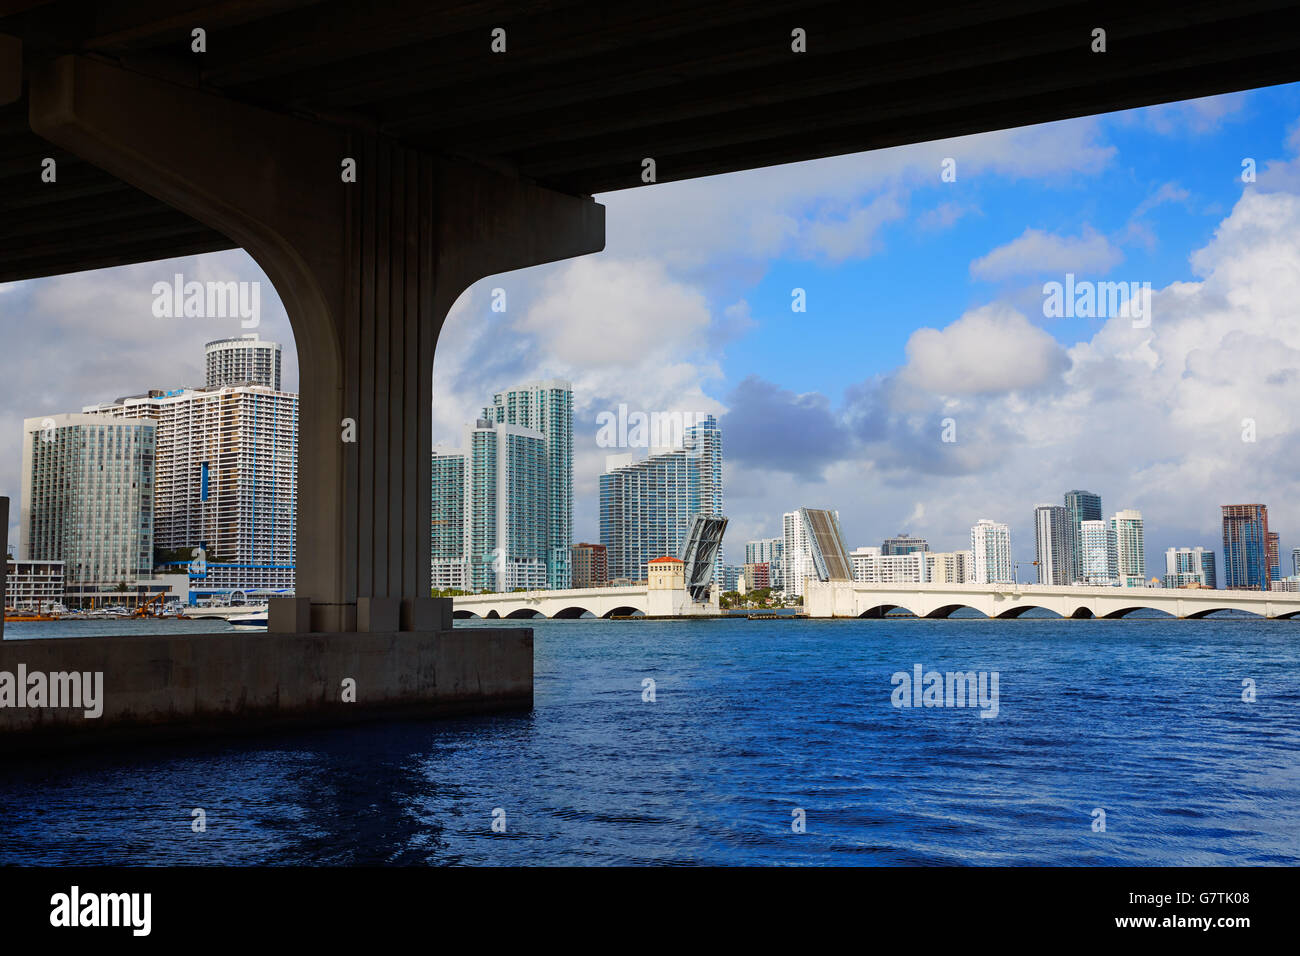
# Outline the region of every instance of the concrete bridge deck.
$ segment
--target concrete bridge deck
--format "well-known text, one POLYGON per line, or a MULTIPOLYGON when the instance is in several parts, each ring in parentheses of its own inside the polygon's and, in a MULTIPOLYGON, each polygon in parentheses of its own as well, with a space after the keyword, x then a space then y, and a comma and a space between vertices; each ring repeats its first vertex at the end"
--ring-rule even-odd
POLYGON ((646 586, 632 587, 549 590, 506 593, 490 593, 453 597, 453 617, 462 619, 471 617, 488 618, 580 618, 586 613, 602 618, 648 612, 648 590, 646 586))
POLYGON ((1183 589, 991 584, 927 584, 885 585, 848 582, 810 582, 805 591, 805 609, 810 617, 880 617, 898 608, 924 618, 945 618, 962 608, 971 608, 991 618, 1015 618, 1036 607, 1070 618, 1120 618, 1140 609, 1153 609, 1180 618, 1201 618, 1218 611, 1242 611, 1268 618, 1293 618, 1300 614, 1300 593, 1202 589, 1183 589))
MULTIPOLYGON (((1268 618, 1292 618, 1300 615, 1300 593, 1181 589, 1013 585, 942 584, 880 585, 845 582, 809 583, 805 599, 806 615, 815 618, 879 617, 898 609, 926 618, 945 618, 966 607, 992 618, 1015 618, 1036 607, 1070 618, 1119 618, 1143 608, 1165 612, 1177 618, 1201 618, 1221 610, 1243 611, 1268 618)), ((646 587, 623 587, 467 595, 452 599, 455 618, 580 618, 586 613, 602 618, 649 611, 646 587)))

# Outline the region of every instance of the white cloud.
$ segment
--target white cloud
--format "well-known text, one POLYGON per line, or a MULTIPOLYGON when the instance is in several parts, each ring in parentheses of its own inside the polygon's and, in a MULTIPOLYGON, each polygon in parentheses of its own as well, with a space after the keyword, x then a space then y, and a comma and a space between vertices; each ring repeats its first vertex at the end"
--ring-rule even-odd
POLYGON ((1021 313, 999 303, 970 311, 941 331, 923 327, 912 334, 906 345, 907 363, 900 372, 899 383, 939 395, 970 395, 995 393, 1038 387, 1059 376, 1068 364, 1066 353, 1050 335, 1030 323, 1021 313))
POLYGON ((1241 117, 1249 96, 1249 92, 1237 92, 1142 108, 1117 114, 1115 118, 1120 124, 1141 126, 1162 135, 1184 135, 1201 136, 1218 130, 1224 123, 1241 117))
POLYGON ((1104 274, 1123 260, 1123 253, 1104 236, 1090 228, 1085 228, 1079 237, 1063 236, 1028 227, 1021 236, 995 249, 971 263, 970 272, 974 277, 990 281, 995 281, 1019 275, 1049 273, 1104 274))
POLYGON ((672 269, 701 270, 715 261, 766 260, 781 256, 844 258, 871 254, 876 229, 896 219, 915 190, 952 188, 955 196, 966 181, 995 176, 1013 180, 1030 178, 1050 184, 1098 174, 1114 159, 1115 148, 1102 142, 1102 123, 1094 117, 1063 122, 994 132, 782 166, 767 167, 714 177, 622 190, 596 197, 608 206, 608 251, 621 256, 653 255, 672 269), (957 162, 957 184, 940 182, 941 162, 948 157, 957 162), (828 211, 825 198, 835 197, 839 207, 828 211))

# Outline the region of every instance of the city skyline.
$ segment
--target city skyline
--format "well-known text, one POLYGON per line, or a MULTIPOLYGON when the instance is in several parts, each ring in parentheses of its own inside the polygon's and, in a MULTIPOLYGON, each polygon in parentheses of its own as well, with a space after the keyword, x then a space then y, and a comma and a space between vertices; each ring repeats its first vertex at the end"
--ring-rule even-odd
MULTIPOLYGON (((464 451, 433 451, 432 581, 434 588, 568 588, 572 577, 572 386, 566 381, 531 382, 499 391, 464 430, 464 451), (484 577, 497 562, 507 567, 505 585, 484 577)), ((245 588, 292 586, 294 516, 288 506, 276 553, 276 529, 250 525, 227 542, 208 527, 219 512, 207 509, 208 458, 230 459, 225 470, 289 441, 273 481, 295 474, 297 395, 278 392, 281 346, 252 335, 206 343, 206 385, 196 388, 159 389, 81 408, 85 422, 71 415, 25 421, 27 474, 36 433, 101 422, 104 416, 147 422, 158 428, 158 462, 146 524, 154 549, 185 550, 196 540, 215 553, 267 568, 257 581, 231 580, 208 584, 245 588), (230 392, 242 403, 281 403, 244 410, 235 420, 247 422, 223 438, 231 422, 212 415, 230 392), (202 457, 202 481, 191 488, 190 474, 202 457)), ((608 501, 623 500, 617 523, 607 508, 601 531, 602 553, 613 552, 608 579, 637 580, 650 560, 679 552, 685 526, 695 514, 722 515, 722 439, 714 416, 707 415, 677 434, 677 447, 608 458, 601 480, 608 501), (681 487, 664 501, 649 499, 671 485, 681 487)), ((1063 494, 1064 505, 1035 505, 1033 529, 1037 583, 1114 583, 1132 587, 1148 585, 1144 520, 1139 510, 1121 509, 1103 522, 1101 495, 1075 488, 1063 494)), ((884 538, 881 547, 859 546, 844 561, 858 580, 929 580, 937 558, 945 579, 995 583, 1019 580, 1010 524, 982 518, 970 529, 970 551, 931 552, 927 539, 903 532, 884 538), (904 560, 930 553, 928 565, 904 560)), ((1278 532, 1268 528, 1267 505, 1222 505, 1224 586, 1265 589, 1282 577, 1278 532)), ((716 579, 729 591, 744 568, 763 558, 769 578, 785 588, 789 560, 812 566, 799 537, 797 512, 783 515, 783 538, 750 540, 744 544, 745 565, 726 565, 720 554, 716 579)), ((1214 547, 1167 547, 1165 583, 1217 582, 1214 547)), ((25 560, 54 558, 52 546, 28 547, 32 489, 24 482, 18 557, 25 560)), ((275 502, 293 505, 292 481, 275 492, 275 502)), ((1300 577, 1300 547, 1292 550, 1293 571, 1300 577)), ((246 498, 253 487, 241 477, 238 492, 246 498)), ((802 590, 797 580, 789 580, 793 596, 802 590)), ((841 536, 836 510, 832 522, 841 536)))

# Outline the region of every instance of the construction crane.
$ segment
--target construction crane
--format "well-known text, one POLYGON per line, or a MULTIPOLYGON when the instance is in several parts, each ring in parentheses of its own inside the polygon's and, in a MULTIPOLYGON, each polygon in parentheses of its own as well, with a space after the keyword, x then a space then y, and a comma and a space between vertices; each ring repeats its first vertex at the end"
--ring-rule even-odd
POLYGON ((159 601, 159 610, 161 610, 161 602, 168 592, 160 591, 155 595, 137 606, 133 616, 138 617, 152 617, 161 616, 160 614, 153 611, 150 606, 159 601))

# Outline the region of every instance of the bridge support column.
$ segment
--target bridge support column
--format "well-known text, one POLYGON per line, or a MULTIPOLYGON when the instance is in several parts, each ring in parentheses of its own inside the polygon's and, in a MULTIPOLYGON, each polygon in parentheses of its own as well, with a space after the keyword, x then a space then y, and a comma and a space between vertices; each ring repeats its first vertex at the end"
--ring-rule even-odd
POLYGON ((432 367, 436 339, 447 311, 460 293, 476 280, 496 273, 599 251, 604 246, 604 208, 587 198, 556 193, 505 175, 398 145, 374 134, 289 117, 130 73, 103 62, 72 56, 55 59, 31 78, 30 121, 34 132, 230 237, 256 260, 274 284, 293 325, 301 369, 295 600, 272 607, 272 630, 349 631, 392 624, 394 601, 402 630, 449 625, 450 604, 432 604, 430 590, 432 367))

